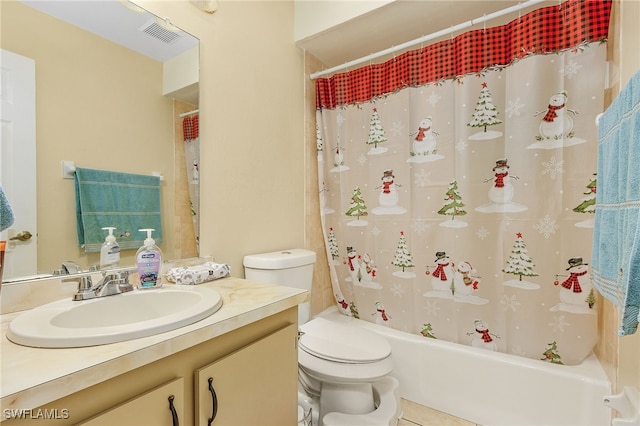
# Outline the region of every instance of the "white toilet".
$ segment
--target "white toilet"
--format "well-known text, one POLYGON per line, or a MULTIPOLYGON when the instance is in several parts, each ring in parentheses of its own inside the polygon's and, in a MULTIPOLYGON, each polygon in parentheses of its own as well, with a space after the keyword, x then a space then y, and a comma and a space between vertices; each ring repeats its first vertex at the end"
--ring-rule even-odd
MULTIPOLYGON (((361 327, 347 323, 335 323, 319 317, 310 320, 309 302, 299 305, 299 327, 301 334, 298 347, 299 379, 300 387, 308 398, 303 399, 312 401, 311 406, 318 413, 313 413, 314 425, 324 426, 381 425, 396 425, 401 412, 397 380, 389 375, 393 367, 390 346, 384 338, 361 327)), ((245 277, 251 280, 282 285, 311 291, 313 268, 316 258, 315 252, 302 249, 292 249, 281 251, 244 256, 245 277)), ((306 405, 298 411, 305 413, 306 405)))

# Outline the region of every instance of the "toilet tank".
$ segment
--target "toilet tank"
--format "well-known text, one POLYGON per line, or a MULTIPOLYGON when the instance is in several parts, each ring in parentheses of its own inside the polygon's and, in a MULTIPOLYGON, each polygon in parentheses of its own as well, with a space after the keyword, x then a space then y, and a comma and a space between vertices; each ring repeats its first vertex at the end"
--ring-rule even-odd
POLYGON ((244 256, 243 262, 246 279, 291 287, 298 288, 310 291, 312 282, 313 269, 316 258, 315 252, 303 249, 290 249, 278 251, 244 256))
MULTIPOLYGON (((278 251, 244 256, 243 262, 245 273, 245 279, 307 290, 310 295, 311 291, 313 272, 313 267, 316 260, 316 254, 312 251, 301 249, 290 249, 278 251)), ((310 301, 301 303, 298 307, 298 324, 305 324, 310 318, 310 301)))

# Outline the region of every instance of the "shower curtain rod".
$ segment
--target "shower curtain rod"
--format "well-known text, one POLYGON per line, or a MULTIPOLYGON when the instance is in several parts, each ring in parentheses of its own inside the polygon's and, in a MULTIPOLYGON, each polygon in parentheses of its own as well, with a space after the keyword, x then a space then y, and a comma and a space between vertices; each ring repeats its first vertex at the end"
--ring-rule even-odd
POLYGON ((529 0, 527 1, 483 16, 433 33, 375 53, 345 63, 310 75, 311 80, 363 63, 398 51, 442 36, 447 35, 460 30, 495 18, 503 15, 508 14, 545 1, 546 0, 529 0))
POLYGON ((180 119, 181 118, 198 113, 199 113, 199 109, 196 109, 191 111, 179 114, 180 119))

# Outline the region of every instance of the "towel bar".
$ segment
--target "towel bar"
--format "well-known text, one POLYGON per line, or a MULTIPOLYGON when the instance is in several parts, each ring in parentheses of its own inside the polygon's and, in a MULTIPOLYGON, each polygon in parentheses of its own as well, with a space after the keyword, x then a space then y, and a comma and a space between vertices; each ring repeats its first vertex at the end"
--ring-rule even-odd
MULTIPOLYGON (((68 161, 62 160, 62 179, 74 179, 75 169, 75 163, 72 161, 68 161)), ((162 182, 164 179, 161 173, 156 171, 152 171, 150 175, 159 177, 162 182)))

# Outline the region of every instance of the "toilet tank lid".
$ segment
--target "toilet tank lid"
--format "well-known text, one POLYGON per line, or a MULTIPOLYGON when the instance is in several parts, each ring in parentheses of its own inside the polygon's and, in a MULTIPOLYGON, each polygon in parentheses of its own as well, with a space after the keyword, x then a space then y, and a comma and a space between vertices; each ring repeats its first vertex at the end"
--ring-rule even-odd
POLYGON ((272 252, 244 256, 243 265, 248 268, 261 269, 283 269, 303 266, 315 263, 316 259, 316 255, 315 252, 303 249, 289 249, 272 252))

